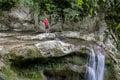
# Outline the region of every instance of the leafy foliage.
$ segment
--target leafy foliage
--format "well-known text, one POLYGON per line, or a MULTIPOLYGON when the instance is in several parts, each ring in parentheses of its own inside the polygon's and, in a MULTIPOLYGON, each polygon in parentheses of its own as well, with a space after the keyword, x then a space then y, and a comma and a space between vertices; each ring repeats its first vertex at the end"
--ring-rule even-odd
MULTIPOLYGON (((31 11, 35 12, 34 11, 41 15, 43 15, 45 13, 52 15, 56 16, 54 17, 59 16, 63 21, 64 22, 65 20, 69 21, 67 20, 73 21, 77 20, 77 21, 84 17, 85 16, 89 14, 94 15, 95 11, 97 11, 99 5, 98 4, 99 1, 97 0, 1 0, 0 3, 0 10, 10 10, 15 4, 15 3, 19 2, 26 5, 26 4, 30 6, 31 10, 31 11), (8 4, 9 6, 10 7, 6 6, 3 6, 4 4, 8 4)), ((103 0, 103 2, 106 2, 106 0, 103 0)))
POLYGON ((103 0, 103 2, 106 2, 106 0, 103 0))
POLYGON ((117 31, 120 31, 120 22, 116 28, 117 31))
POLYGON ((78 0, 78 3, 77 1, 78 6, 82 6, 83 2, 83 0, 78 0))
POLYGON ((7 11, 11 9, 15 4, 17 1, 18 0, 0 0, 0 11, 7 11))
POLYGON ((120 34, 119 36, 120 32, 120 0, 110 0, 106 2, 106 5, 101 5, 103 9, 104 6, 105 10, 104 11, 106 15, 105 19, 106 17, 106 21, 109 27, 108 28, 113 30, 113 31, 116 35, 118 39, 117 45, 119 50, 120 48, 119 44, 120 46, 120 34))

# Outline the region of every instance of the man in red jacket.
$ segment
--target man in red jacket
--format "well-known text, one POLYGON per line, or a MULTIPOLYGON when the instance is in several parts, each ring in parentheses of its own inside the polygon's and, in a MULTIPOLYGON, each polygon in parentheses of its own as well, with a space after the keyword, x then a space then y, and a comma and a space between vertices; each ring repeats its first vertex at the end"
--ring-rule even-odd
POLYGON ((47 18, 45 18, 44 22, 46 33, 49 33, 49 22, 47 18))

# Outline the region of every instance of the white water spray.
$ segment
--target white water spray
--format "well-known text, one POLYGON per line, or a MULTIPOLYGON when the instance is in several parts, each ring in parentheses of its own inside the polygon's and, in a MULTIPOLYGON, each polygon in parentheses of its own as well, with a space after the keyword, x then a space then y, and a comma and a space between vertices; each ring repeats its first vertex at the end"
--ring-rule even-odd
POLYGON ((87 67, 88 72, 87 76, 87 80, 96 80, 95 73, 96 64, 94 51, 92 50, 91 49, 90 55, 88 56, 90 56, 87 67))
POLYGON ((87 65, 87 73, 88 71, 87 76, 87 80, 104 80, 104 74, 105 60, 105 56, 100 53, 102 52, 98 51, 97 53, 97 57, 96 58, 93 48, 90 53, 90 57, 87 65))
POLYGON ((102 52, 98 51, 98 55, 97 56, 98 60, 97 64, 96 77, 97 75, 96 80, 103 80, 104 74, 105 61, 105 56, 100 53, 102 52))

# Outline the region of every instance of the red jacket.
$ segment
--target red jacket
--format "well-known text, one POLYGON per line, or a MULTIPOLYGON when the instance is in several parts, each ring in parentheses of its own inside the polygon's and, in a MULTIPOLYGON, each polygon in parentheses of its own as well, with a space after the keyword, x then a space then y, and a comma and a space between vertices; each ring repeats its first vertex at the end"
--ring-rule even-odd
POLYGON ((49 24, 48 20, 46 19, 44 22, 45 26, 48 26, 49 24))

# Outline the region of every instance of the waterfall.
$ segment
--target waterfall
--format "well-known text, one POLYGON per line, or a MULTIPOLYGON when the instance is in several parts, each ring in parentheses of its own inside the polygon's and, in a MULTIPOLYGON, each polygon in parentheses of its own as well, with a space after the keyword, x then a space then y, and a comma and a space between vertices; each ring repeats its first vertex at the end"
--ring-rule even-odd
POLYGON ((105 61, 105 56, 100 53, 102 52, 98 51, 97 56, 98 60, 97 65, 96 76, 97 76, 96 80, 103 80, 104 74, 105 61))
POLYGON ((89 55, 90 57, 88 61, 87 68, 88 72, 87 76, 87 80, 96 80, 95 72, 96 66, 95 55, 93 50, 92 49, 89 55))
POLYGON ((95 53, 93 49, 91 51, 89 55, 91 56, 89 57, 88 63, 87 63, 87 80, 103 80, 104 77, 104 67, 105 67, 105 56, 101 54, 101 52, 98 50, 97 54, 95 56, 95 53), (97 56, 96 56, 97 55, 97 56))

